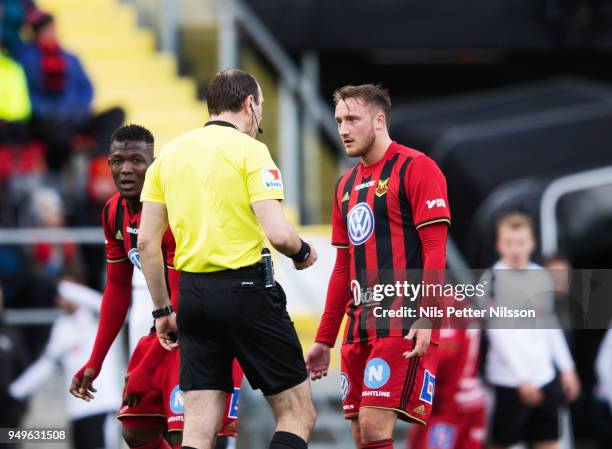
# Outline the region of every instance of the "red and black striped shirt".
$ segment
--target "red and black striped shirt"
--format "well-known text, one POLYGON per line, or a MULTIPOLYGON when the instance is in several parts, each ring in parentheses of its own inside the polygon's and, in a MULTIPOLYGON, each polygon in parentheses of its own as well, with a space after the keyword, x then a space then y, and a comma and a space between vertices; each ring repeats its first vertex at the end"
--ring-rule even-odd
MULTIPOLYGON (((414 320, 409 318, 374 317, 371 306, 356 302, 355 287, 366 290, 376 284, 393 284, 398 281, 409 280, 411 270, 423 270, 421 244, 417 230, 422 226, 439 222, 451 223, 445 178, 435 162, 421 152, 392 142, 382 159, 375 164, 367 167, 361 162, 343 175, 336 185, 332 216, 332 245, 339 247, 348 247, 350 254, 350 272, 352 299, 347 305, 346 312, 348 317, 344 340, 346 344, 380 337, 405 335, 414 320)), ((394 297, 380 304, 386 309, 397 309, 403 306, 415 307, 406 297, 394 297)))
MULTIPOLYGON (((105 237, 105 245, 107 262, 118 262, 129 259, 136 268, 141 269, 137 246, 138 229, 140 225, 141 213, 132 214, 125 200, 121 198, 119 193, 117 193, 108 200, 104 207, 102 217, 102 221, 105 237)), ((175 244, 173 236, 169 227, 162 238, 162 252, 164 256, 164 260, 167 268, 173 268, 173 262, 175 250, 175 244)))

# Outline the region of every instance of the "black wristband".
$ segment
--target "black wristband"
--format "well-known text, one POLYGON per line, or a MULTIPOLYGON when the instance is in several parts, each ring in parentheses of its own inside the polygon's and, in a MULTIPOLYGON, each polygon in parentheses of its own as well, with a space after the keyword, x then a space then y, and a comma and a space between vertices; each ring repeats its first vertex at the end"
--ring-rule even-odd
POLYGON ((310 245, 302 240, 301 241, 301 247, 299 251, 294 255, 289 257, 295 262, 298 263, 302 263, 306 261, 310 255, 311 251, 310 245))
POLYGON ((169 305, 162 308, 157 309, 152 311, 152 314, 153 318, 158 318, 166 316, 169 316, 173 311, 172 305, 169 305))

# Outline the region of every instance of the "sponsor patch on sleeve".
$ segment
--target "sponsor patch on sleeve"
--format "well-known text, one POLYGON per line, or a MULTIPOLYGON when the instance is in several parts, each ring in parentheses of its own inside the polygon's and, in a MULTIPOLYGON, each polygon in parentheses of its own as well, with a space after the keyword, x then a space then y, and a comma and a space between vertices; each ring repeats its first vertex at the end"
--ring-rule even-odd
POLYGON ((263 184, 265 189, 282 189, 283 187, 280 170, 276 169, 262 169, 262 176, 263 184))

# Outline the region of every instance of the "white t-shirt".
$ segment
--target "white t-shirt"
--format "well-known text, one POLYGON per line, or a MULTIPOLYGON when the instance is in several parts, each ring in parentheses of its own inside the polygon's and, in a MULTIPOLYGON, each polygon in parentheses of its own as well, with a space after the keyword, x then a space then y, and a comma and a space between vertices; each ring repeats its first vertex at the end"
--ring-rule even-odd
POLYGON ((63 393, 65 398, 66 414, 71 421, 98 414, 118 411, 121 404, 121 388, 123 384, 123 378, 120 365, 119 347, 115 344, 111 349, 105 360, 102 371, 93 384, 98 391, 94 393, 95 399, 89 402, 76 398, 69 393, 72 377, 82 366, 88 358, 95 339, 98 322, 94 312, 84 307, 79 307, 73 314, 62 314, 53 324, 49 340, 41 357, 34 363, 11 384, 9 388, 10 394, 17 399, 22 399, 32 394, 51 376, 58 372, 56 367, 60 366, 64 379, 64 386, 63 393))
POLYGON ((540 388, 555 378, 555 365, 561 372, 574 368, 574 363, 561 328, 554 314, 554 290, 552 281, 544 268, 536 264, 530 263, 526 270, 513 270, 500 261, 494 265, 495 279, 491 293, 492 301, 496 306, 505 306, 515 309, 522 306, 536 308, 537 325, 530 324, 528 328, 522 329, 520 319, 513 321, 490 321, 487 333, 490 341, 485 368, 486 378, 494 385, 508 387, 516 387, 520 384, 527 381, 540 388))

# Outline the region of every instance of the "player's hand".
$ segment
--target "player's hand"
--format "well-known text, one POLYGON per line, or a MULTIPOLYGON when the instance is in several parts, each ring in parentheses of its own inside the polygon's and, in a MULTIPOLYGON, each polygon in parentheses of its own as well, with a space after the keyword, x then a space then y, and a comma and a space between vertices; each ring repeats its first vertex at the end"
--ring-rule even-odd
POLYGON ((97 392, 93 385, 93 381, 97 376, 96 368, 89 367, 80 371, 73 377, 70 389, 70 393, 74 396, 89 402, 94 398, 93 393, 97 392))
POLYGON ((132 373, 127 373, 125 377, 124 395, 122 405, 132 407, 138 404, 144 395, 146 391, 130 391, 130 385, 129 380, 132 373))
POLYGON ((305 358, 306 366, 312 380, 314 381, 326 376, 327 376, 330 362, 330 346, 324 343, 316 342, 308 352, 305 358))
POLYGON ((575 370, 572 369, 562 372, 560 378, 562 390, 565 398, 566 402, 571 403, 577 399, 580 394, 581 387, 580 382, 576 373, 575 370))
POLYGON ((535 385, 530 382, 524 382, 518 385, 518 390, 519 396, 522 402, 527 405, 531 407, 535 407, 541 403, 543 399, 543 394, 540 388, 536 387, 535 385))
POLYGON ((307 242, 310 247, 311 251, 309 256, 304 262, 298 263, 294 261, 294 266, 296 270, 302 270, 308 268, 314 264, 317 260, 318 259, 318 255, 312 243, 313 242, 307 242))
POLYGON ((416 341, 411 351, 404 352, 403 355, 406 359, 421 356, 426 352, 429 347, 431 340, 432 328, 432 323, 425 318, 421 318, 414 322, 408 333, 404 338, 409 341, 413 340, 416 336, 416 341))
POLYGON ((174 349, 178 347, 178 343, 175 338, 177 330, 176 319, 176 313, 172 312, 170 315, 158 318, 155 319, 156 332, 160 343, 166 350, 170 350, 174 349))

